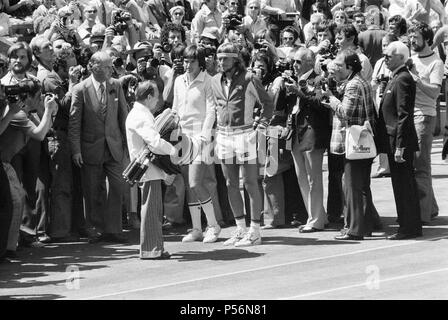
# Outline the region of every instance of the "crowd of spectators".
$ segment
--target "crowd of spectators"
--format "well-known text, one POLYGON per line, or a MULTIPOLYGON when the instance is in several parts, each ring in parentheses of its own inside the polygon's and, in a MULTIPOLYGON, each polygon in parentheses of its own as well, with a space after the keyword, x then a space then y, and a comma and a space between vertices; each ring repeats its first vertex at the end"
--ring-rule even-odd
MULTIPOLYGON (((396 151, 378 149, 379 165, 377 172, 371 172, 373 159, 352 161, 346 158, 345 135, 349 126, 381 122, 383 97, 390 92, 395 71, 389 69, 393 55, 401 56, 416 85, 412 111, 406 112, 407 125, 414 126, 417 142, 412 158, 420 216, 417 225, 428 223, 439 213, 431 182, 431 146, 437 119, 437 105, 447 71, 446 49, 448 34, 445 2, 438 0, 0 0, 0 158, 0 256, 2 260, 17 257, 17 246, 41 247, 50 242, 100 241, 127 242, 122 228, 143 230, 143 225, 157 223, 146 217, 147 211, 156 210, 163 215, 160 225, 164 230, 191 223, 192 227, 181 241, 216 242, 222 228, 236 224, 236 229, 223 245, 247 246, 262 244, 261 230, 289 226, 298 227, 301 233, 320 232, 332 225, 340 226, 341 234, 337 239, 362 240, 383 228, 370 186, 370 178, 394 176, 389 161, 401 162, 411 147, 396 146, 398 154, 391 158, 388 153, 396 151), (153 184, 129 186, 121 175, 125 169, 138 155, 130 150, 127 117, 132 110, 134 125, 146 114, 145 103, 154 118, 173 110, 184 133, 198 141, 201 151, 177 172, 163 173, 153 171, 163 182, 160 186, 153 184), (328 157, 328 186, 323 185, 323 158, 328 157), (162 203, 148 203, 159 194, 162 203), (404 44, 408 50, 407 56, 397 42, 404 44), (324 188, 328 189, 328 198, 324 200, 324 188)), ((154 130, 144 134, 135 129, 153 149, 172 156, 172 148, 162 143, 154 130)), ((163 257, 163 246, 144 248, 140 257, 163 257)), ((421 228, 414 231, 394 238, 407 238, 421 235, 421 228)), ((399 223, 406 220, 399 213, 399 223)))

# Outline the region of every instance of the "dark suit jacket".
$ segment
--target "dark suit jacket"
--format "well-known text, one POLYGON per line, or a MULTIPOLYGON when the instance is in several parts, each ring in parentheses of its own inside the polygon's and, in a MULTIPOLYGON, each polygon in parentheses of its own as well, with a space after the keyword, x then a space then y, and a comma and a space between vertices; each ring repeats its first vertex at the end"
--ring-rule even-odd
POLYGON ((81 153, 85 163, 90 164, 100 164, 103 160, 106 143, 114 160, 120 162, 123 160, 124 150, 126 143, 125 122, 128 112, 127 104, 124 95, 123 90, 118 80, 114 79, 109 80, 106 84, 107 106, 107 113, 104 120, 103 117, 101 107, 92 81, 91 76, 75 86, 73 89, 69 123, 69 138, 71 146, 72 154, 81 153))
MULTIPOLYGON (((301 111, 298 113, 296 120, 296 130, 297 134, 304 126, 310 125, 314 129, 316 138, 314 146, 315 149, 324 149, 329 147, 331 135, 331 125, 330 118, 331 110, 323 106, 318 98, 317 99, 313 93, 308 96, 300 98, 299 105, 301 111)), ((314 86, 316 82, 320 81, 320 77, 313 71, 307 79, 312 86, 314 86)))
POLYGON ((378 126, 378 130, 377 134, 382 137, 380 147, 382 152, 387 152, 394 153, 396 148, 406 148, 410 151, 414 151, 418 150, 418 142, 414 122, 414 108, 416 89, 416 84, 406 67, 402 67, 389 82, 384 92, 380 106, 378 126))

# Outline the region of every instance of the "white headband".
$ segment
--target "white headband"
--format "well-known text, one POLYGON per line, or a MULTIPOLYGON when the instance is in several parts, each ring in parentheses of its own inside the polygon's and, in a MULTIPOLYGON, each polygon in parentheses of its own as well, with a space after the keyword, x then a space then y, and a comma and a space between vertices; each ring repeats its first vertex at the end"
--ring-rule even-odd
POLYGON ((232 58, 238 58, 238 54, 236 53, 218 53, 217 56, 219 58, 223 58, 227 57, 232 58))

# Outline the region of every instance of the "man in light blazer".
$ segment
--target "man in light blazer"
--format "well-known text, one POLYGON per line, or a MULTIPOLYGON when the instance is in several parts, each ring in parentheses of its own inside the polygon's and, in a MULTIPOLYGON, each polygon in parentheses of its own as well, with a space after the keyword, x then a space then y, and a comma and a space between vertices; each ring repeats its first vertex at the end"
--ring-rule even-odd
POLYGON ((124 152, 127 152, 126 143, 125 123, 128 112, 127 105, 122 87, 117 80, 111 78, 113 67, 110 56, 104 52, 96 52, 91 58, 89 65, 91 76, 75 86, 73 89, 69 123, 69 136, 74 164, 81 168, 81 176, 88 236, 91 243, 101 240, 113 242, 125 242, 126 240, 122 233, 122 197, 124 190, 124 181, 121 176, 123 169, 124 152), (105 178, 107 177, 108 183, 107 192, 104 192, 105 178))
POLYGON ((405 64, 409 58, 409 50, 406 45, 399 41, 394 41, 386 48, 385 63, 392 73, 391 78, 386 88, 380 105, 378 127, 379 146, 382 152, 387 152, 390 165, 392 182, 399 224, 398 232, 387 239, 398 240, 414 238, 422 235, 419 200, 413 166, 414 152, 418 150, 418 142, 414 122, 414 108, 416 89, 416 85, 405 64))

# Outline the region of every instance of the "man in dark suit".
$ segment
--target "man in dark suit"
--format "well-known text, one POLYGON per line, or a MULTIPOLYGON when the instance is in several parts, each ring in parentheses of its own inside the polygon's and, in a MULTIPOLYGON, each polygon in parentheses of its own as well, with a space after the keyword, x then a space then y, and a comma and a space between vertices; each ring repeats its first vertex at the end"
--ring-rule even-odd
POLYGON ((96 242, 100 240, 115 242, 125 242, 122 232, 121 210, 124 185, 121 175, 123 168, 124 153, 126 146, 125 123, 128 111, 126 102, 122 88, 118 81, 111 78, 113 67, 110 56, 104 52, 97 52, 91 58, 89 65, 92 75, 73 88, 69 125, 69 136, 74 164, 81 168, 81 175, 89 242, 96 242), (108 182, 107 195, 104 191, 105 176, 108 182))
POLYGON ((406 45, 399 41, 394 41, 386 48, 385 63, 392 73, 381 102, 379 111, 378 136, 383 138, 379 140, 379 147, 385 149, 380 151, 387 152, 390 165, 392 182, 398 218, 399 228, 397 233, 387 238, 391 240, 398 240, 414 238, 422 235, 422 230, 420 216, 420 210, 413 164, 414 152, 418 150, 417 136, 413 122, 416 85, 405 64, 409 58, 409 50, 406 45))

